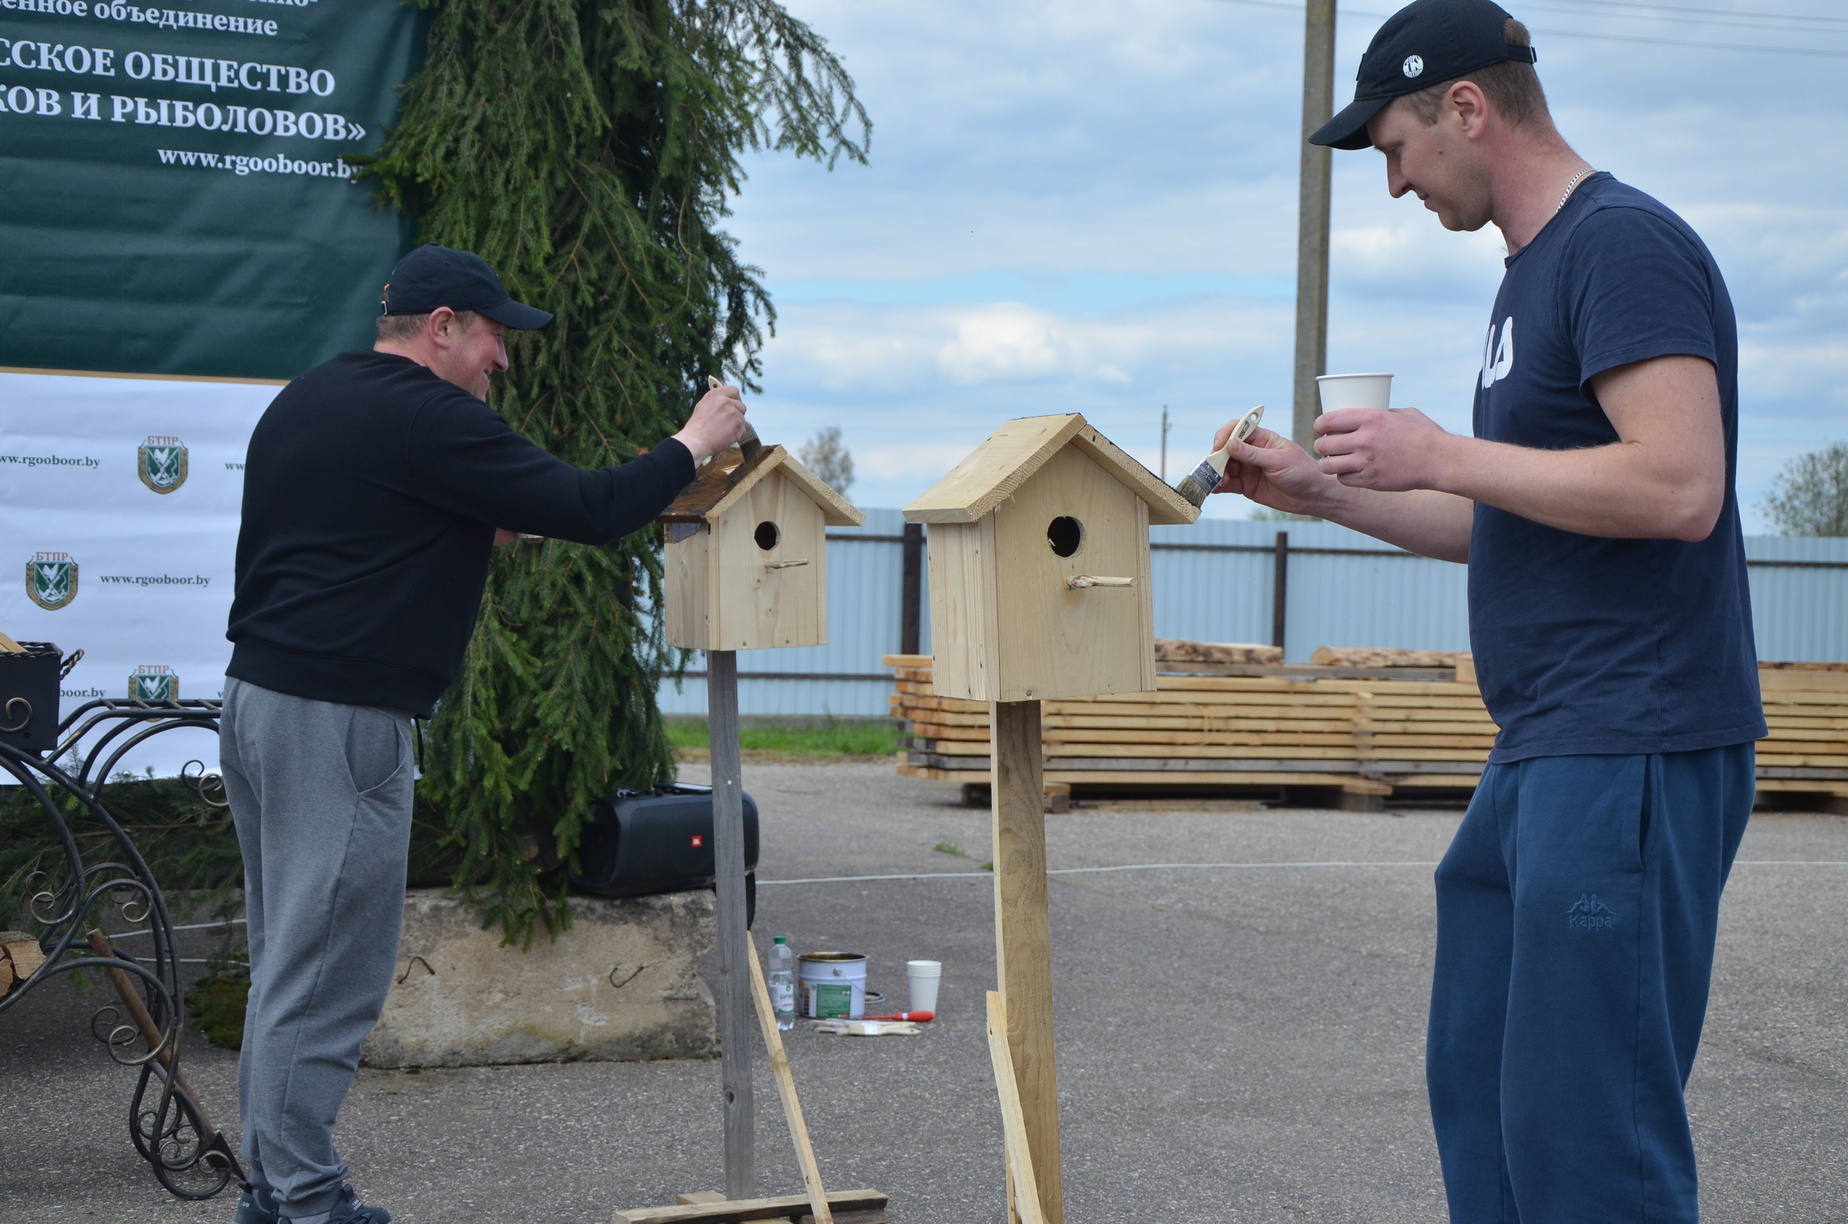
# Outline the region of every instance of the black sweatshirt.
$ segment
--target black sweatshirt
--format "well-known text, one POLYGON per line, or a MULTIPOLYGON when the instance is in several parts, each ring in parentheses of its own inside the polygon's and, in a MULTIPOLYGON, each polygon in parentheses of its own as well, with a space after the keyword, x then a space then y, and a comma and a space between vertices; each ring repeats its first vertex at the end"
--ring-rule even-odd
POLYGON ((587 544, 603 544, 650 523, 695 475, 692 455, 673 438, 624 466, 587 471, 568 466, 521 435, 484 403, 404 356, 357 350, 343 354, 299 376, 279 393, 254 429, 247 456, 234 597, 227 636, 235 644, 228 675, 275 691, 323 701, 394 708, 427 717, 458 674, 482 597, 496 526, 587 544))

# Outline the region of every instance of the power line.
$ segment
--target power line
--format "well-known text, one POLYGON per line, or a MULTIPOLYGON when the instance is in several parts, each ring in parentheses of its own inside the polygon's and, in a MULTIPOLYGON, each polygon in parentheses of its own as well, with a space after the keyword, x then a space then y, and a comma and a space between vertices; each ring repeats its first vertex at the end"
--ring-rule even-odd
POLYGON ((1646 12, 1697 16, 1710 21, 1731 18, 1744 18, 1750 21, 1780 21, 1840 28, 1848 26, 1848 18, 1839 17, 1749 12, 1745 11, 1647 3, 1640 0, 1529 0, 1543 7, 1562 4, 1588 8, 1605 13, 1612 9, 1639 10, 1646 12))
MULTIPOLYGON (((1537 35, 1579 38, 1589 40, 1672 46, 1706 50, 1759 52, 1831 58, 1848 58, 1848 49, 1839 50, 1744 43, 1726 43, 1601 32, 1543 29, 1534 28, 1531 32, 1537 35)), ((1215 2, 1301 13, 1304 6, 1285 0, 1215 0, 1215 2)), ((1339 7, 1337 17, 1382 20, 1391 14, 1339 7)), ((1723 23, 1772 32, 1803 32, 1790 27, 1755 25, 1748 23, 1723 23)), ((1712 15, 1720 10, 1690 10, 1712 15)), ((1741 13, 1728 12, 1727 16, 1749 16, 1741 13)))

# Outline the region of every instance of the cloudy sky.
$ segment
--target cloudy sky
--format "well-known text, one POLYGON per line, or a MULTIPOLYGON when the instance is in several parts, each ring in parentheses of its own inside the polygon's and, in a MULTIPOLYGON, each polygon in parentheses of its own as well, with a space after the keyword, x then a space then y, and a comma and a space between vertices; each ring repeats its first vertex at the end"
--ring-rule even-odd
MULTIPOLYGON (((1170 475, 1199 456, 1217 423, 1262 401, 1287 422, 1290 397, 1303 10, 1280 0, 786 0, 843 57, 875 124, 869 165, 825 168, 776 156, 755 157, 730 226, 749 261, 763 268, 781 314, 752 414, 771 441, 795 442, 838 424, 856 462, 858 504, 897 507, 917 495, 1007 417, 1077 409, 1114 440, 1155 467, 1162 405, 1171 411, 1170 475)), ((1588 160, 1680 210, 1712 247, 1736 297, 1743 353, 1741 495, 1750 531, 1762 523, 1754 508, 1789 457, 1848 436, 1848 13, 1839 0, 1533 0, 1510 8, 1534 30, 1541 74, 1562 132, 1588 160)), ((1449 234, 1413 199, 1389 200, 1377 152, 1336 154, 1329 369, 1395 373, 1394 405, 1418 405, 1451 430, 1468 431, 1470 390, 1503 253, 1496 233, 1449 234)), ((1392 0, 1341 0, 1335 106, 1348 102, 1359 57, 1392 0)), ((1242 518, 1249 503, 1215 497, 1208 513, 1242 518)))

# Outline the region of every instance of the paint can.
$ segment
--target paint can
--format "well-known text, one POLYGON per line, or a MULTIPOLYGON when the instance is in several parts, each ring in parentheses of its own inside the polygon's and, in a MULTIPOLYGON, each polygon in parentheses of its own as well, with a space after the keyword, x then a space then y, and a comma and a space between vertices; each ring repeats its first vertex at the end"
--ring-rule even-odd
POLYGON ((809 1018, 861 1018, 864 1014, 867 957, 862 954, 830 951, 803 954, 799 959, 800 1015, 809 1018))

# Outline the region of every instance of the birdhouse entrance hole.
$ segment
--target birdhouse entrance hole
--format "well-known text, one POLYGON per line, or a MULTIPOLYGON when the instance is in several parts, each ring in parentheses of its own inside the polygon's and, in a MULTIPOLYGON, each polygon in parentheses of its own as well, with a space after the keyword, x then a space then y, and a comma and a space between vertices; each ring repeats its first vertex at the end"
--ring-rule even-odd
POLYGON ((757 525, 753 537, 758 548, 766 552, 776 548, 780 538, 780 530, 774 522, 766 520, 757 525))
POLYGON ((1071 516, 1058 516, 1051 520, 1047 530, 1047 538, 1052 551, 1060 557, 1070 557, 1076 554, 1082 546, 1084 534, 1083 524, 1076 518, 1071 516))

